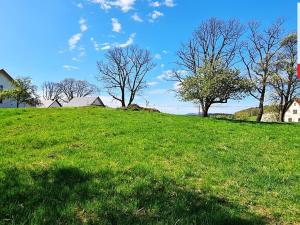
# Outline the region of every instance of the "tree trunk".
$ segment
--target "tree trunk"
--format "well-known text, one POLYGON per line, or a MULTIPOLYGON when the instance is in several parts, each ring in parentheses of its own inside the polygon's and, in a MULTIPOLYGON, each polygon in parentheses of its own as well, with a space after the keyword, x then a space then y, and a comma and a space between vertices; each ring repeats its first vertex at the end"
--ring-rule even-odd
POLYGON ((204 105, 203 103, 202 112, 203 110, 202 115, 204 117, 208 117, 208 111, 210 107, 210 105, 206 103, 204 105))
POLYGON ((257 122, 261 122, 262 117, 264 112, 264 101, 266 89, 265 85, 266 85, 265 83, 262 89, 261 95, 259 101, 259 110, 256 120, 257 122))
POLYGON ((123 88, 121 91, 121 103, 123 108, 127 107, 126 106, 125 99, 125 91, 123 88))
POLYGON ((257 122, 261 122, 262 117, 264 112, 264 102, 261 98, 260 100, 259 105, 259 110, 256 120, 257 122))
POLYGON ((284 118, 285 114, 287 111, 290 105, 288 100, 285 100, 285 104, 284 102, 280 116, 280 122, 284 122, 284 118))
POLYGON ((280 110, 279 115, 279 120, 280 122, 284 122, 284 113, 285 115, 284 110, 280 110))
POLYGON ((208 117, 208 109, 203 109, 202 116, 204 117, 208 117))

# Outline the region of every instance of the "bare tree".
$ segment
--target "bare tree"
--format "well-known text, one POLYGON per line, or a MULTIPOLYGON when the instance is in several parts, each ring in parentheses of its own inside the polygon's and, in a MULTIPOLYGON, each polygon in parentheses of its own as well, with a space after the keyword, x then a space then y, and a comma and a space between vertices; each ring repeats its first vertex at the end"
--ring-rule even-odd
POLYGON ((260 123, 264 110, 264 105, 266 94, 268 82, 270 77, 274 71, 276 55, 280 49, 280 45, 282 30, 283 20, 278 20, 265 30, 261 30, 260 24, 257 22, 252 22, 248 24, 249 30, 249 40, 246 42, 244 44, 240 51, 241 57, 246 69, 247 74, 252 83, 253 87, 250 94, 259 101, 259 111, 256 120, 260 123))
MULTIPOLYGON (((238 61, 237 56, 239 52, 240 42, 240 38, 243 33, 243 26, 236 20, 223 21, 215 18, 208 19, 210 20, 202 22, 191 38, 186 44, 182 44, 181 48, 177 53, 177 65, 182 69, 187 71, 187 73, 182 73, 182 70, 178 72, 174 71, 173 76, 171 80, 178 82, 183 87, 196 87, 200 90, 210 90, 210 92, 205 94, 197 95, 197 103, 200 104, 203 112, 203 116, 207 116, 209 108, 216 103, 226 103, 233 96, 226 90, 230 90, 230 86, 217 90, 219 91, 223 90, 227 93, 219 93, 215 92, 215 86, 209 86, 209 82, 203 82, 194 85, 190 82, 200 80, 198 79, 188 79, 191 77, 199 78, 199 71, 206 71, 211 78, 218 77, 223 80, 226 79, 223 72, 226 71, 225 76, 228 75, 231 79, 228 76, 228 80, 241 80, 238 74, 234 79, 232 75, 235 74, 230 72, 238 61), (222 71, 222 76, 218 76, 220 71, 222 71), (186 78, 189 81, 186 83, 186 78)), ((190 97, 183 96, 185 100, 196 98, 193 91, 192 97, 188 95, 190 97)), ((179 88, 179 93, 183 94, 187 94, 188 88, 183 93, 179 88)), ((204 73, 202 77, 207 77, 204 73)), ((241 82, 245 83, 244 80, 241 82)))
POLYGON ((279 114, 279 118, 281 122, 284 122, 284 116, 287 110, 292 103, 294 99, 300 92, 300 81, 297 77, 296 73, 297 61, 297 34, 290 34, 284 38, 281 42, 281 50, 278 55, 276 63, 276 70, 274 74, 271 78, 270 84, 273 88, 276 101, 277 99, 277 103, 279 114))
POLYGON ((45 82, 44 82, 42 86, 43 96, 44 100, 54 100, 61 99, 61 90, 59 84, 55 82, 47 81, 45 82))
POLYGON ((75 97, 83 97, 88 96, 98 91, 98 88, 94 85, 84 80, 78 80, 71 78, 67 78, 57 83, 55 82, 44 82, 42 86, 43 92, 43 98, 46 100, 54 100, 58 99, 66 101, 69 101, 75 97))
POLYGON ((72 78, 67 78, 58 83, 60 84, 59 85, 61 92, 68 101, 69 101, 75 97, 76 95, 76 80, 72 78))
POLYGON ((153 69, 155 65, 152 61, 152 58, 149 51, 142 49, 137 46, 132 46, 124 48, 114 48, 108 51, 105 56, 106 61, 101 61, 97 63, 99 71, 99 75, 97 76, 100 81, 104 82, 104 86, 110 96, 121 103, 122 107, 128 106, 134 102, 135 96, 143 90, 146 86, 145 77, 149 71, 153 69), (126 102, 126 98, 129 98, 128 102, 126 102))
POLYGON ((75 89, 76 97, 83 97, 88 96, 98 91, 98 89, 95 85, 91 84, 88 82, 84 80, 79 80, 75 82, 75 89))

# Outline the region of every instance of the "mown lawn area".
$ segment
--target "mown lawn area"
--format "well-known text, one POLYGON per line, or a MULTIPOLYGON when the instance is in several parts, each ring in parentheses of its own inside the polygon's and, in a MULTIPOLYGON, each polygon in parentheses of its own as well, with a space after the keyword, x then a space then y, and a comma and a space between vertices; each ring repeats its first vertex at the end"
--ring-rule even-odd
POLYGON ((127 111, 99 108, 61 108, 59 109, 0 109, 0 224, 159 224, 163 225, 170 224, 300 224, 299 207, 300 190, 299 186, 300 160, 300 124, 260 124, 253 122, 245 122, 198 118, 194 116, 179 116, 155 113, 127 111))

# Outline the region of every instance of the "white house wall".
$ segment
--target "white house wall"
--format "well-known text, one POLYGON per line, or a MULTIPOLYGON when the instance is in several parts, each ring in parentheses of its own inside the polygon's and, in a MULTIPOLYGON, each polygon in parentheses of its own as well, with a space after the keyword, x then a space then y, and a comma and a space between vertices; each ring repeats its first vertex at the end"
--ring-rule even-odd
POLYGON ((300 106, 295 100, 293 103, 285 114, 284 121, 287 122, 300 122, 300 106))
MULTIPOLYGON (((10 80, 4 75, 0 72, 0 85, 4 86, 3 87, 3 90, 9 90, 13 88, 13 86, 10 80)), ((16 101, 9 99, 5 99, 1 101, 3 102, 1 103, 0 104, 0 108, 15 108, 16 106, 16 101)))
MULTIPOLYGON (((5 75, 0 72, 0 85, 4 86, 3 87, 3 90, 9 90, 13 89, 13 85, 10 79, 8 79, 6 75, 5 75)), ((0 108, 16 108, 17 106, 17 102, 15 100, 11 99, 3 99, 1 104, 1 101, 0 104, 0 108)), ((29 107, 25 104, 19 104, 19 108, 29 107)))

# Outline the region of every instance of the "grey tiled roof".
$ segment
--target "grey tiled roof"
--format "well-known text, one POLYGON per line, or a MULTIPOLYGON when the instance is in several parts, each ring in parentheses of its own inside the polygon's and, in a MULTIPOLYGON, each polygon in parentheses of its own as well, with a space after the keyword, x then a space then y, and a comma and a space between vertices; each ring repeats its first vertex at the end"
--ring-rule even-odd
POLYGON ((63 105, 65 107, 80 107, 96 105, 97 106, 104 106, 103 102, 102 101, 99 97, 76 97, 78 98, 73 98, 70 102, 63 105))

